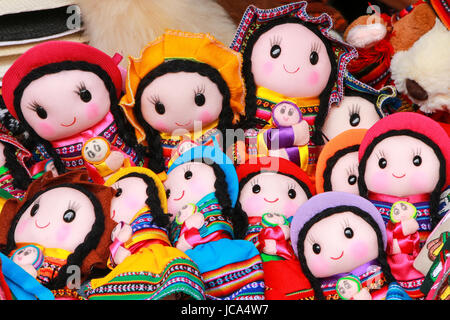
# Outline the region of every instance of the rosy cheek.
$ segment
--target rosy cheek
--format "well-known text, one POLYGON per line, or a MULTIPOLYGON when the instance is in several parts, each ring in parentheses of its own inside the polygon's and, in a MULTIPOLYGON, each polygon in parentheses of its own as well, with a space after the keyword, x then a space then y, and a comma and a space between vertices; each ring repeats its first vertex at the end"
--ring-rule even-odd
POLYGON ((308 81, 309 85, 313 85, 312 86, 316 85, 319 81, 320 77, 318 72, 317 71, 313 71, 309 74, 308 79, 308 81))
POLYGON ((200 116, 200 119, 202 123, 207 123, 212 121, 213 120, 211 115, 209 111, 206 110, 202 112, 200 116))
POLYGON ((330 270, 329 269, 328 261, 323 257, 320 255, 314 255, 308 258, 310 259, 307 262, 308 267, 312 273, 314 275, 319 276, 324 274, 328 274, 330 270))
POLYGON ((20 222, 16 228, 15 233, 20 234, 24 233, 24 232, 27 228, 28 225, 31 220, 29 219, 25 219, 20 222))
POLYGON ((62 243, 63 242, 69 237, 70 237, 71 233, 71 227, 69 226, 64 226, 59 228, 56 235, 56 239, 57 241, 62 243))
POLYGON ((299 206, 295 203, 292 201, 287 201, 284 205, 283 209, 283 213, 286 217, 290 217, 294 215, 299 206))
POLYGON ((430 181, 430 175, 422 171, 415 171, 412 176, 410 180, 411 185, 412 189, 416 190, 421 193, 427 192, 431 192, 434 188, 434 186, 432 186, 432 181, 430 181), (427 190, 430 189, 432 190, 427 190))
POLYGON ((352 259, 356 262, 359 261, 365 261, 368 253, 369 248, 367 244, 367 243, 360 241, 352 241, 348 249, 352 259))
POLYGON ((366 184, 367 185, 369 190, 374 191, 380 191, 385 190, 388 188, 389 184, 389 173, 388 173, 384 171, 378 170, 367 179, 366 184))
POLYGON ((141 209, 140 206, 140 201, 137 199, 133 197, 129 197, 125 199, 125 205, 128 210, 134 212, 136 212, 141 209))
POLYGON ((99 112, 98 107, 96 103, 92 103, 88 104, 85 110, 86 116, 86 117, 90 119, 92 118, 96 118, 99 116, 99 112))
POLYGON ((265 62, 263 66, 263 70, 264 74, 269 75, 272 73, 274 66, 274 64, 270 61, 266 61, 268 62, 265 62))
POLYGON ((205 187, 205 183, 203 181, 199 180, 192 180, 194 181, 190 182, 188 187, 191 191, 192 194, 200 195, 204 195, 207 191, 205 187))
POLYGON ((52 125, 46 122, 41 122, 39 125, 39 132, 41 136, 51 136, 53 135, 55 131, 52 125))
POLYGON ((161 120, 158 120, 155 124, 155 129, 161 132, 165 132, 167 133, 169 131, 166 125, 165 121, 161 120))
POLYGON ((245 212, 246 212, 248 216, 261 216, 264 212, 265 207, 264 200, 259 196, 251 196, 241 202, 242 208, 245 212))

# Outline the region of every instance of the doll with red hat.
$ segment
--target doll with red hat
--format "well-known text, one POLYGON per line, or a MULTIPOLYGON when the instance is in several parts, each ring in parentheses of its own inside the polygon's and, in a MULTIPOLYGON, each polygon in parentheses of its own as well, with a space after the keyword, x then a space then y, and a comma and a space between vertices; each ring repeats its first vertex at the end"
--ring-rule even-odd
MULTIPOLYGON (((416 113, 404 112, 399 112, 382 119, 369 129, 362 142, 359 151, 359 175, 358 184, 361 195, 368 198, 378 209, 386 224, 391 220, 391 211, 396 203, 403 201, 413 206, 417 211, 415 218, 402 221, 398 227, 402 229, 405 236, 412 234, 417 231, 419 235, 419 248, 412 244, 408 253, 392 255, 389 261, 393 274, 406 289, 411 298, 422 296, 419 290, 420 285, 423 280, 414 270, 413 263, 414 250, 418 250, 425 242, 428 236, 441 218, 438 213, 440 196, 445 187, 449 185, 450 179, 450 138, 439 124, 430 118, 416 113)), ((403 250, 394 250, 396 254, 403 250)), ((392 237, 393 242, 397 237, 392 237)))
POLYGON ((117 55, 112 58, 95 48, 85 44, 66 41, 49 41, 34 46, 17 59, 4 75, 2 92, 5 104, 11 114, 22 123, 30 135, 31 140, 44 146, 50 158, 54 159, 55 166, 59 173, 69 170, 83 168, 84 162, 81 153, 83 143, 90 138, 97 136, 103 136, 113 145, 124 151, 132 162, 138 163, 138 157, 133 148, 136 143, 135 138, 118 106, 122 87, 122 76, 117 64, 121 58, 117 55))
POLYGON ((0 188, 6 191, 16 198, 20 199, 24 197, 24 193, 31 181, 31 176, 28 165, 33 155, 16 139, 12 135, 5 127, 1 126, 0 129, 0 188))
MULTIPOLYGON (((356 56, 356 50, 348 45, 335 39, 329 34, 332 24, 331 18, 326 13, 313 18, 306 12, 307 2, 301 1, 270 9, 261 9, 252 5, 248 7, 244 14, 231 46, 235 50, 242 53, 243 57, 242 73, 245 80, 246 90, 246 116, 240 125, 245 129, 270 129, 275 127, 272 118, 272 108, 282 101, 292 102, 300 108, 303 118, 308 124, 308 129, 300 132, 311 139, 303 139, 308 144, 309 154, 307 173, 310 177, 314 178, 315 165, 320 151, 319 142, 315 138, 315 120, 318 115, 327 112, 328 107, 341 101, 343 94, 343 80, 348 62, 356 56)), ((285 130, 279 128, 280 134, 285 130)), ((255 151, 249 150, 249 155, 255 151)))
POLYGON ((245 239, 253 243, 259 249, 263 261, 264 277, 266 288, 265 299, 306 299, 311 298, 312 294, 311 288, 307 280, 298 271, 298 261, 291 249, 289 228, 292 217, 299 206, 306 201, 313 195, 314 187, 307 175, 303 170, 292 162, 283 158, 269 157, 258 157, 236 167, 239 179, 239 196, 235 211, 249 218, 246 227, 245 239))
POLYGON ((53 178, 51 171, 31 183, 23 200, 11 199, 4 204, 1 214, 0 225, 0 245, 2 253, 10 257, 20 255, 21 249, 28 248, 33 245, 36 257, 43 256, 39 264, 40 259, 30 260, 30 263, 23 262, 25 270, 31 271, 30 266, 36 269, 29 274, 34 274, 39 282, 53 291, 55 297, 64 298, 80 298, 74 289, 70 287, 73 283, 69 281, 74 272, 79 272, 81 278, 75 279, 81 282, 89 277, 94 268, 105 269, 109 253, 110 235, 116 224, 109 216, 111 201, 115 194, 115 189, 89 182, 88 176, 84 170, 74 170, 53 178))

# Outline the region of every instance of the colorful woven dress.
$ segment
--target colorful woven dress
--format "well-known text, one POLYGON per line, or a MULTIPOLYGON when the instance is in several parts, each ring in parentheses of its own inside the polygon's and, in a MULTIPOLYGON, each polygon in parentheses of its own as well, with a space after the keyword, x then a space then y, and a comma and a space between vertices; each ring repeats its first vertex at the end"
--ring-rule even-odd
POLYGON ((178 224, 175 219, 172 223, 170 235, 172 243, 176 246, 180 236, 184 233, 186 240, 194 247, 185 252, 198 266, 205 284, 207 298, 217 300, 264 300, 264 287, 262 263, 258 251, 253 244, 244 240, 234 240, 231 222, 222 215, 221 208, 215 194, 211 193, 197 203, 198 211, 203 214, 205 221, 204 225, 196 233, 185 229, 183 224, 178 224))

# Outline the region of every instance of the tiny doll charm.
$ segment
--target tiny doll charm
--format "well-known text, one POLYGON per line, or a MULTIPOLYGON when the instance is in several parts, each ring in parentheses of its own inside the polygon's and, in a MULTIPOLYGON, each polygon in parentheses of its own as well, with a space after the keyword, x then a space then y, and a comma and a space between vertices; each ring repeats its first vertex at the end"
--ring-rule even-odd
POLYGON ((175 220, 178 225, 182 225, 181 228, 180 237, 176 246, 179 250, 185 251, 189 249, 192 249, 194 244, 189 243, 189 239, 196 236, 200 238, 199 230, 204 224, 205 220, 203 215, 198 210, 197 206, 191 203, 185 205, 180 209, 176 215, 175 220))
POLYGON ((14 262, 20 266, 32 276, 36 278, 37 274, 37 270, 42 266, 44 260, 43 255, 43 251, 38 246, 34 245, 28 245, 23 247, 19 250, 17 250, 11 258, 14 262))
POLYGON ((263 254, 261 255, 264 263, 266 255, 277 256, 287 259, 294 259, 294 253, 290 244, 288 241, 290 238, 290 233, 289 222, 284 215, 276 213, 266 213, 262 215, 262 224, 263 228, 258 237, 258 248, 263 254))
POLYGON ((338 294, 342 300, 372 300, 370 293, 366 287, 363 288, 361 282, 359 278, 352 275, 348 275, 350 276, 343 277, 338 280, 336 284, 336 290, 338 294))

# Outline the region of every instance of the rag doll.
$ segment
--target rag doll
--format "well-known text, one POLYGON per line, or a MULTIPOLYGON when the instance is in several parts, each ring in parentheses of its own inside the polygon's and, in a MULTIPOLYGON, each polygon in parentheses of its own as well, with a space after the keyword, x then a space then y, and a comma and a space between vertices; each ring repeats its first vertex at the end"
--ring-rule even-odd
POLYGON ((133 163, 138 163, 138 156, 133 148, 137 144, 132 130, 118 106, 122 87, 122 76, 117 64, 121 58, 117 55, 112 58, 95 48, 85 44, 67 41, 47 41, 33 47, 20 56, 8 70, 3 79, 2 95, 10 113, 23 124, 36 146, 41 145, 46 149, 42 152, 46 158, 52 158, 59 173, 85 167, 81 152, 83 144, 90 138, 101 135, 113 145, 125 152, 133 163))
POLYGON ((163 35, 143 49, 139 58, 130 57, 126 85, 126 93, 120 104, 129 120, 135 128, 137 139, 145 148, 145 153, 148 158, 148 167, 158 174, 167 170, 170 159, 176 154, 178 145, 184 141, 193 141, 200 145, 213 145, 213 137, 221 142, 223 150, 228 149, 224 130, 233 128, 233 123, 239 120, 244 111, 245 88, 241 75, 241 55, 226 47, 209 34, 192 33, 168 30, 163 35))
MULTIPOLYGON (((84 170, 75 170, 53 178, 51 171, 31 183, 23 200, 10 199, 4 205, 1 213, 0 228, 0 239, 1 251, 17 261, 19 256, 23 256, 22 249, 27 250, 30 245, 35 245, 38 256, 42 253, 44 261, 36 271, 36 279, 52 291, 56 298, 65 298, 80 299, 77 292, 72 286, 71 277, 76 271, 80 276, 80 283, 88 278, 94 269, 106 269, 106 263, 109 251, 110 235, 115 225, 114 221, 109 218, 110 204, 115 193, 112 188, 89 182, 87 174, 84 170)), ((30 270, 30 264, 25 262, 25 270, 30 270)), ((37 261, 32 267, 40 265, 37 261)))
POLYGON ((186 297, 197 300, 204 300, 204 287, 200 273, 194 262, 183 252, 171 246, 167 230, 169 219, 167 212, 167 203, 164 187, 157 175, 147 168, 137 167, 121 168, 107 180, 105 185, 111 186, 116 190, 116 194, 111 203, 111 217, 117 224, 111 235, 112 241, 108 263, 111 272, 105 277, 91 280, 83 289, 89 300, 105 300, 117 299, 150 300, 170 299, 186 297))
POLYGON ((32 156, 30 152, 2 126, 1 125, 0 132, 0 188, 6 191, 16 198, 23 199, 25 191, 32 180, 30 172, 27 165, 29 164, 32 156))
POLYGON ((35 163, 30 169, 30 170, 32 177, 33 181, 34 180, 39 178, 47 172, 51 171, 54 177, 58 176, 59 174, 54 164, 54 160, 52 159, 46 159, 35 163))
POLYGON ((352 276, 357 278, 361 284, 361 290, 367 290, 371 295, 366 295, 364 299, 382 300, 386 298, 389 290, 389 286, 395 282, 386 259, 386 247, 387 241, 386 230, 383 220, 374 206, 367 200, 357 195, 335 191, 318 194, 311 198, 298 209, 291 224, 291 236, 292 246, 300 262, 303 272, 309 280, 314 290, 315 298, 319 300, 335 300, 340 298, 338 282, 343 277, 352 276))
POLYGON ((336 290, 339 296, 343 300, 373 300, 367 287, 362 288, 361 280, 356 276, 350 275, 341 278, 337 281, 336 286, 336 290))
POLYGON ((284 232, 289 231, 289 224, 298 207, 313 195, 314 186, 304 171, 292 162, 283 158, 269 157, 260 157, 238 166, 237 171, 239 182, 239 197, 235 212, 248 217, 248 225, 241 227, 246 231, 244 239, 254 243, 259 250, 263 259, 264 277, 266 288, 265 297, 270 300, 277 299, 288 300, 309 299, 314 295, 306 278, 299 271, 299 263, 296 257, 289 253, 289 248, 277 246, 276 243, 290 243, 284 232), (278 228, 267 228, 263 218, 269 214, 285 217, 288 223, 278 228), (276 254, 268 255, 264 250, 268 250, 276 254), (280 241, 268 241, 276 239, 280 241), (280 254, 283 250, 285 254, 280 254))
POLYGON ((245 240, 240 240, 243 230, 241 226, 245 224, 246 217, 233 211, 238 195, 238 180, 232 160, 225 155, 215 143, 215 146, 201 146, 192 148, 180 155, 169 168, 167 179, 164 183, 168 197, 168 209, 170 213, 176 213, 171 218, 171 229, 170 238, 175 247, 185 248, 185 252, 198 266, 205 284, 207 299, 231 300, 264 299, 264 284, 261 258, 258 251, 253 244, 245 240))
POLYGON ((338 191, 347 192, 355 194, 359 194, 358 183, 358 153, 359 147, 367 131, 366 129, 351 129, 341 133, 332 139, 325 145, 320 154, 317 163, 315 185, 317 193, 332 191, 338 191))
MULTIPOLYGON (((399 201, 405 201, 413 205, 417 210, 417 215, 415 219, 418 223, 419 245, 423 246, 430 233, 442 217, 438 215, 439 197, 445 186, 449 185, 450 177, 450 139, 441 126, 433 120, 417 113, 399 112, 382 119, 369 129, 360 145, 359 154, 359 175, 358 184, 361 195, 368 198, 378 209, 386 224, 389 222, 393 204, 399 201)), ((417 273, 411 268, 407 270, 413 270, 409 274, 405 271, 403 259, 390 260, 392 272, 411 297, 421 296, 419 289, 423 277, 416 277, 417 273)))
MULTIPOLYGON (((346 72, 346 65, 357 54, 354 49, 329 35, 332 23, 331 19, 326 13, 316 17, 309 16, 306 10, 307 2, 297 2, 271 9, 260 9, 252 5, 247 8, 231 45, 232 49, 242 53, 243 57, 243 65, 242 72, 245 82, 247 92, 246 97, 246 116, 240 126, 245 129, 268 129, 273 128, 272 110, 275 105, 282 101, 289 101, 297 105, 303 114, 303 119, 309 124, 309 130, 303 131, 304 135, 310 135, 308 146, 309 154, 307 173, 310 177, 314 178, 315 165, 320 151, 319 142, 314 139, 315 133, 315 120, 318 115, 327 112, 329 106, 339 102, 343 94, 343 77, 346 72)), ((254 145, 248 142, 249 154, 253 154, 254 145)), ((255 133, 251 130, 249 137, 255 133)))
POLYGON ((82 148, 82 156, 85 162, 86 167, 92 180, 97 183, 102 184, 116 171, 123 167, 127 167, 134 166, 134 163, 131 163, 128 157, 120 149, 111 146, 108 140, 102 137, 93 137, 85 142, 82 148))

